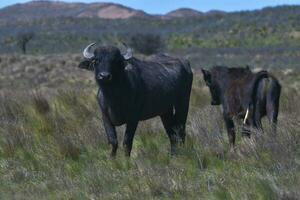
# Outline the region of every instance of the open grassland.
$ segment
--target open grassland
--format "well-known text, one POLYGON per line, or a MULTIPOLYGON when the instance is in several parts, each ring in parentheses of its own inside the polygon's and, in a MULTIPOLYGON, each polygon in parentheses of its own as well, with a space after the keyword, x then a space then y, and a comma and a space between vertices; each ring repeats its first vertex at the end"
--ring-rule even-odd
MULTIPOLYGON (((250 141, 241 138, 237 126, 238 138, 236 153, 229 153, 227 136, 222 119, 220 108, 210 106, 209 94, 201 78, 201 74, 196 69, 187 129, 187 140, 185 145, 178 150, 178 155, 172 157, 169 153, 169 141, 158 118, 140 123, 134 140, 132 158, 126 158, 121 147, 115 160, 108 157, 110 148, 107 142, 102 124, 100 112, 95 98, 97 87, 94 82, 92 73, 76 69, 81 56, 75 55, 28 56, 10 55, 0 57, 0 199, 250 199, 299 199, 300 191, 300 71, 296 69, 271 70, 279 79, 283 87, 280 109, 278 133, 276 137, 270 133, 265 120, 265 134, 255 133, 250 141)), ((118 136, 121 144, 124 127, 119 127, 118 136)))

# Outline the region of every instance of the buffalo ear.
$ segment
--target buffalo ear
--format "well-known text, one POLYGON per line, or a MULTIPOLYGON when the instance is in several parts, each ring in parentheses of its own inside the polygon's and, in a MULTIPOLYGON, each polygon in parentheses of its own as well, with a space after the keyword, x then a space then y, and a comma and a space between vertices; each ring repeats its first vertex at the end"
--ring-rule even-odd
POLYGON ((79 68, 84 69, 91 71, 93 71, 94 70, 92 65, 92 61, 88 60, 85 60, 81 62, 80 63, 78 66, 79 68))
POLYGON ((201 68, 201 69, 203 76, 204 79, 207 84, 210 84, 211 82, 211 75, 210 71, 206 70, 201 68))

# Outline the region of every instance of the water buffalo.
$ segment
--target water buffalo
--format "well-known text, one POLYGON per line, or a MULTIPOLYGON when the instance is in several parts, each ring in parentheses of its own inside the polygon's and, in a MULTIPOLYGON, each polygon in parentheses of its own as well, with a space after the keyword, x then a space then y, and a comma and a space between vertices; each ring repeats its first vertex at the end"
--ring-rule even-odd
POLYGON ((212 105, 222 105, 224 118, 228 134, 231 149, 233 149, 235 141, 235 135, 233 119, 235 117, 240 119, 244 119, 244 124, 242 132, 243 135, 250 137, 249 127, 253 127, 262 131, 261 120, 262 116, 267 116, 272 125, 274 133, 276 130, 276 126, 279 106, 279 102, 281 87, 277 79, 266 71, 261 71, 254 74, 248 67, 244 68, 230 68, 222 66, 215 66, 210 71, 202 69, 203 77, 207 86, 209 87, 212 101, 211 102, 212 105))
POLYGON ((89 70, 94 71, 96 81, 99 87, 97 97, 102 113, 102 117, 108 140, 112 147, 111 156, 115 157, 118 146, 117 134, 114 126, 126 125, 126 129, 123 144, 126 156, 130 156, 134 136, 139 121, 149 119, 159 115, 171 144, 171 153, 174 153, 177 142, 184 142, 185 138, 185 127, 189 106, 189 102, 193 75, 188 61, 175 58, 165 55, 157 55, 152 57, 152 59, 145 61, 138 59, 132 56, 132 52, 129 47, 124 55, 117 47, 109 46, 99 47, 92 49, 95 44, 94 42, 85 48, 83 52, 85 60, 80 63, 78 67, 89 70))

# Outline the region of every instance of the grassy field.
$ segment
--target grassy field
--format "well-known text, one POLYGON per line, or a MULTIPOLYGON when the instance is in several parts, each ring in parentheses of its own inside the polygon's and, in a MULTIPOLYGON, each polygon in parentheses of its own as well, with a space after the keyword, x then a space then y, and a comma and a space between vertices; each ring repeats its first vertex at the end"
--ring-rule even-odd
MULTIPOLYGON (((97 87, 94 82, 92 73, 76 69, 81 56, 64 54, 60 55, 31 56, 9 55, 0 55, 0 199, 198 199, 300 199, 300 71, 296 69, 271 70, 279 79, 283 87, 280 109, 278 133, 276 137, 269 133, 267 121, 264 121, 265 134, 254 134, 251 140, 246 140, 240 137, 240 128, 237 126, 238 138, 236 153, 229 153, 227 136, 222 119, 220 108, 210 106, 209 93, 202 80, 201 74, 196 70, 193 86, 191 103, 187 128, 187 140, 185 145, 179 148, 178 155, 171 157, 169 141, 158 118, 140 123, 134 140, 132 157, 128 159, 124 155, 122 147, 120 148, 116 159, 109 158, 109 148, 102 124, 100 112, 95 98, 97 87)), ((122 141, 124 126, 118 129, 119 141, 122 141)))

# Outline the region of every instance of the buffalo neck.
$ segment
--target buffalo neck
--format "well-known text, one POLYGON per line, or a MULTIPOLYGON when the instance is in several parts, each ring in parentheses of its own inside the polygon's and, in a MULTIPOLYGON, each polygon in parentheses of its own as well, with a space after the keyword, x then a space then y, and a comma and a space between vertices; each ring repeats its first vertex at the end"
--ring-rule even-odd
POLYGON ((110 117, 115 118, 116 121, 117 119, 117 123, 122 122, 124 121, 126 117, 126 113, 128 113, 128 109, 129 105, 127 105, 129 101, 127 100, 132 97, 127 92, 129 87, 129 83, 128 78, 127 78, 125 73, 122 73, 124 74, 118 77, 114 76, 110 83, 104 84, 100 83, 99 86, 99 90, 102 94, 102 99, 105 104, 106 108, 109 113, 110 117), (119 116, 116 118, 114 117, 119 116))
POLYGON ((128 81, 125 73, 123 72, 119 74, 114 76, 113 77, 111 81, 106 83, 103 83, 99 81, 97 81, 99 88, 103 93, 106 97, 112 96, 116 96, 121 95, 122 91, 126 88, 127 84, 128 81))

